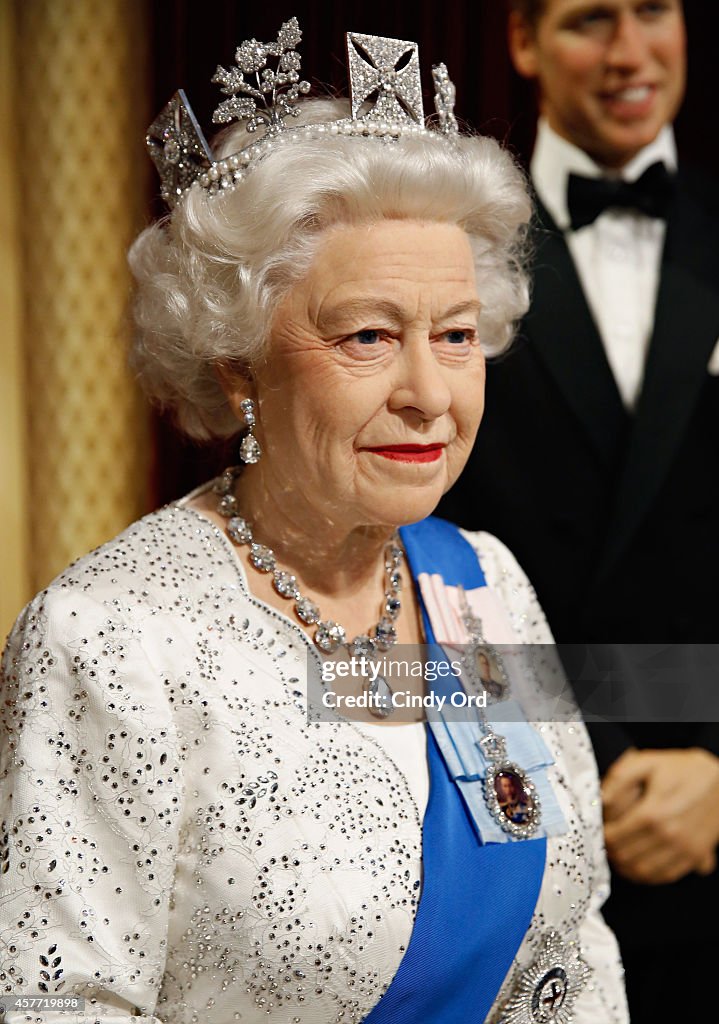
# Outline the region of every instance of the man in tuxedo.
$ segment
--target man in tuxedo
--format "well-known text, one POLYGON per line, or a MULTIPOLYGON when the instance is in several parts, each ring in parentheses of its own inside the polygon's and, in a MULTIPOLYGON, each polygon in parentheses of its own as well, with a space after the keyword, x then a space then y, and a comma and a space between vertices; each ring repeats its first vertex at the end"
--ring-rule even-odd
MULTIPOLYGON (((719 271, 719 213, 715 195, 678 168, 672 127, 685 87, 685 33, 681 0, 510 0, 509 45, 516 70, 537 83, 540 119, 530 172, 537 197, 532 304, 511 353, 488 367, 484 420, 468 467, 440 511, 468 528, 489 530, 507 543, 531 578, 557 640, 568 645, 596 644, 599 652, 645 643, 674 659, 716 639, 719 617, 719 271)), ((715 855, 719 834, 719 726, 711 722, 659 723, 652 692, 638 670, 627 695, 645 709, 644 719, 599 724, 590 729, 603 781, 606 843, 613 870, 613 893, 605 914, 618 935, 625 961, 632 1021, 710 1019, 707 982, 719 960, 719 936, 711 919, 719 906, 719 883, 715 855)), ((717 687, 716 668, 704 685, 717 687)))

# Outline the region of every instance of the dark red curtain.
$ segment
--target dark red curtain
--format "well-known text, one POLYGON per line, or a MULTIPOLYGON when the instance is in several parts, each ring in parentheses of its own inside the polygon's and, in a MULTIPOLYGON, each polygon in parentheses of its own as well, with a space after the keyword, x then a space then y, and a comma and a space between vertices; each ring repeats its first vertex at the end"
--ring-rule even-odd
MULTIPOLYGON (((505 5, 503 0, 419 0, 391 3, 379 0, 338 0, 332 3, 310 0, 249 4, 231 0, 150 0, 151 24, 150 51, 153 63, 153 110, 159 110, 178 87, 184 88, 203 128, 210 134, 212 112, 222 96, 210 80, 218 63, 231 66, 236 46, 245 38, 273 39, 281 23, 295 14, 305 35, 301 47, 304 77, 347 94, 343 35, 348 30, 413 40, 419 43, 422 69, 429 97, 430 65, 444 61, 457 88, 457 115, 471 125, 506 142, 525 163, 531 150, 536 116, 532 88, 512 72, 505 42, 505 5)), ((687 98, 676 127, 681 156, 713 172, 719 156, 715 103, 717 54, 719 50, 719 4, 712 0, 686 0, 685 6, 689 35, 689 80, 687 98)), ((227 445, 197 446, 182 439, 164 417, 155 421, 154 503, 169 501, 206 479, 234 457, 227 445)), ((155 198, 148 198, 151 214, 163 212, 155 198)))

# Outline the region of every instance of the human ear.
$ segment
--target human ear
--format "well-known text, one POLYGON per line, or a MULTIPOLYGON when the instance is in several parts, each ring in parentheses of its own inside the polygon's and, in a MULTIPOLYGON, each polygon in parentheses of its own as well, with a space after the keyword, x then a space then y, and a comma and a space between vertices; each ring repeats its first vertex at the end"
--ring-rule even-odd
POLYGON ((244 412, 241 408, 241 404, 244 400, 249 398, 254 400, 256 396, 253 378, 246 366, 229 361, 215 363, 214 373, 225 395, 233 413, 240 422, 244 422, 245 417, 244 412))
POLYGON ((508 44, 511 58, 516 71, 525 78, 536 78, 538 74, 538 62, 536 40, 536 29, 517 11, 512 11, 509 16, 508 23, 508 44))

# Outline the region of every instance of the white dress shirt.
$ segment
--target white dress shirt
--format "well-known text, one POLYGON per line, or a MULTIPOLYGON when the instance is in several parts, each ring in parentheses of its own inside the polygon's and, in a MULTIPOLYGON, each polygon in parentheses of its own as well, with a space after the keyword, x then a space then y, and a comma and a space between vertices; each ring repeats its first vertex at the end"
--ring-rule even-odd
POLYGON ((652 334, 662 252, 666 228, 665 221, 628 209, 609 209, 591 224, 572 232, 567 202, 568 175, 573 173, 588 177, 619 177, 629 182, 635 181, 653 162, 662 161, 669 170, 675 170, 677 161, 673 130, 668 126, 628 164, 618 172, 604 169, 579 148, 561 137, 543 119, 539 122, 537 141, 531 163, 531 174, 537 194, 565 236, 585 294, 624 404, 629 410, 634 408, 641 390, 647 351, 652 334))

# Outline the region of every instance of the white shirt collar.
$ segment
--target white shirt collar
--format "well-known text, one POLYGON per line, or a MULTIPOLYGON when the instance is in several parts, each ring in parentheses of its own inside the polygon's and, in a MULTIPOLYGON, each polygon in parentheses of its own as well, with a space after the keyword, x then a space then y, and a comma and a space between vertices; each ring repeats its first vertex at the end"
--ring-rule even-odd
POLYGON ((670 125, 665 125, 654 140, 640 151, 620 172, 610 171, 598 164, 584 151, 559 135, 550 126, 543 117, 538 124, 537 138, 531 162, 531 176, 538 195, 561 230, 568 229, 570 222, 567 201, 567 180, 570 172, 592 178, 607 175, 618 176, 627 181, 635 181, 652 163, 663 161, 669 170, 675 170, 677 165, 677 154, 673 130, 670 125))

